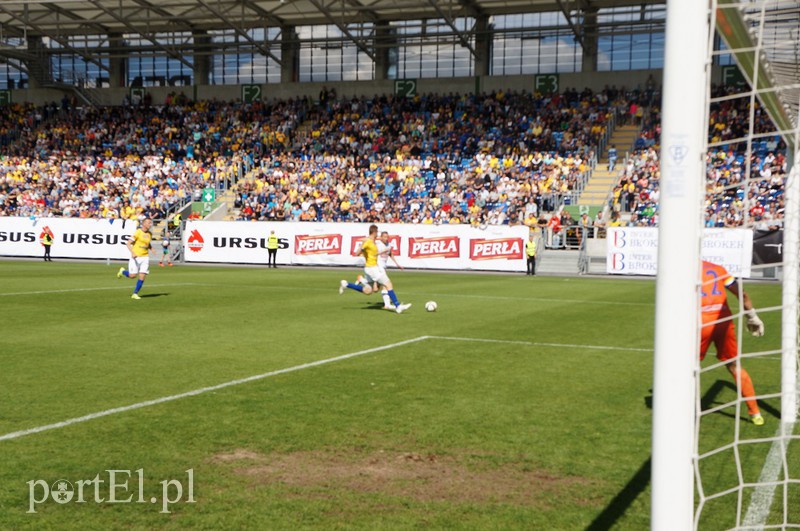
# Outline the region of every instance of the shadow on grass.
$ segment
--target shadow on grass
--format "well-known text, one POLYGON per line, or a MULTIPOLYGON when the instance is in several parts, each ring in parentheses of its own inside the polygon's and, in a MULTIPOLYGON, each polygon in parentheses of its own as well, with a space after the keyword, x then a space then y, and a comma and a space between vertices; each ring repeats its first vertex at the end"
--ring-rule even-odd
MULTIPOLYGON (((378 310, 389 311, 384 309, 384 304, 381 302, 370 302, 365 304, 361 306, 347 306, 347 309, 353 311, 374 310, 378 310)), ((394 313, 394 309, 390 312, 394 313)))
POLYGON ((650 482, 651 470, 651 460, 649 457, 623 488, 586 529, 589 531, 598 531, 611 529, 627 510, 638 496, 642 493, 650 482))
MULTIPOLYGON (((384 305, 381 301, 380 303, 370 303, 366 305, 361 309, 372 310, 377 310, 390 311, 384 309, 384 305)), ((394 310, 391 311, 394 312, 394 310)))
MULTIPOLYGON (((651 458, 648 458, 631 478, 628 482, 599 515, 586 527, 587 531, 598 531, 611 529, 624 514, 636 499, 644 492, 651 480, 651 458)), ((712 407, 717 401, 718 395, 727 389, 736 392, 736 385, 731 381, 717 380, 709 388, 701 399, 701 407, 703 411, 712 407)), ((780 414, 776 409, 767 404, 759 402, 762 412, 779 418, 780 414)), ((644 398, 646 407, 652 410, 653 396, 650 388, 650 395, 644 398)), ((735 418, 735 414, 725 411, 718 411, 717 414, 735 418)))
POLYGON ((150 294, 145 294, 141 295, 141 298, 152 298, 164 296, 168 296, 170 294, 168 293, 152 293, 150 294))
MULTIPOLYGON (((735 393, 736 391, 736 386, 732 380, 716 380, 709 388, 701 399, 701 410, 705 411, 711 408, 716 404, 721 404, 722 402, 717 401, 717 397, 723 390, 727 389, 735 393)), ((780 418, 780 413, 777 409, 762 401, 758 402, 763 415, 765 413, 776 418, 780 418)), ((646 407, 652 410, 652 404, 653 400, 652 393, 652 389, 649 389, 650 394, 644 398, 646 407)), ((735 415, 725 410, 720 410, 715 413, 721 415, 731 418, 735 418, 735 415)))
MULTIPOLYGON (((714 404, 718 403, 715 399, 718 394, 727 389, 735 393, 737 392, 735 383, 731 380, 716 380, 705 394, 701 400, 701 407, 703 411, 711 408, 714 404)), ((771 416, 776 418, 780 418, 780 412, 769 404, 759 400, 758 404, 762 414, 771 416)), ((735 418, 735 414, 731 412, 733 408, 728 408, 729 410, 715 412, 718 414, 726 416, 730 418, 735 418)), ((747 411, 743 403, 742 408, 745 415, 747 411)), ((743 419, 747 420, 746 416, 743 419)))

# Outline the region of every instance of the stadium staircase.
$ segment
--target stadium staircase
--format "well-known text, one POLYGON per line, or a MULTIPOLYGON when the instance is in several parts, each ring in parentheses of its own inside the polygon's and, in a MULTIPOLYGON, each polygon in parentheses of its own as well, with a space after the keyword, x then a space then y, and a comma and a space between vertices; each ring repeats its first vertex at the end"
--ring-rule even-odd
POLYGON ((578 205, 595 206, 604 206, 610 192, 617 183, 618 179, 618 170, 623 163, 626 151, 631 150, 640 132, 640 125, 623 125, 615 129, 600 160, 595 167, 578 201, 578 205), (615 145, 618 152, 617 166, 613 172, 608 170, 608 149, 610 145, 615 145))
POLYGON ((25 64, 29 77, 41 88, 49 88, 72 94, 83 105, 94 108, 100 107, 99 90, 64 82, 54 79, 50 58, 41 47, 33 50, 11 50, 11 55, 25 64))
MULTIPOLYGON (((227 212, 224 218, 225 221, 231 221, 237 218, 239 213, 239 209, 234 209, 236 194, 233 190, 229 189, 222 194, 218 200, 219 202, 223 203, 226 207, 227 212)), ((245 177, 244 181, 250 177, 245 177)))
MULTIPOLYGON (((240 209, 235 207, 236 194, 235 188, 226 190, 218 200, 226 206, 227 212, 223 219, 226 221, 232 221, 237 219, 240 213, 240 209)), ((316 122, 315 118, 304 119, 295 129, 293 137, 304 137, 313 130, 316 122)), ((253 182, 253 176, 260 168, 255 166, 236 183, 253 182)))
MULTIPOLYGON (((241 210, 235 207, 236 194, 234 189, 227 189, 218 200, 226 206, 227 212, 223 219, 226 221, 232 221, 238 219, 241 210)), ((308 118, 301 122, 294 130, 294 137, 304 137, 312 131, 316 122, 316 118, 308 118)), ((252 170, 236 183, 253 182, 253 174, 261 168, 254 166, 252 170)))
POLYGON ((168 219, 162 219, 152 227, 151 232, 154 236, 160 238, 164 233, 170 223, 168 219))
POLYGON ((253 176, 260 168, 254 166, 251 170, 244 175, 236 184, 233 188, 229 188, 220 195, 217 201, 226 207, 226 213, 223 218, 224 221, 232 221, 237 219, 240 213, 240 209, 235 207, 236 197, 236 191, 241 183, 253 182, 254 180, 253 176))
POLYGON ((538 255, 536 271, 537 275, 543 275, 566 276, 578 275, 578 263, 580 255, 580 251, 576 250, 544 250, 538 255))

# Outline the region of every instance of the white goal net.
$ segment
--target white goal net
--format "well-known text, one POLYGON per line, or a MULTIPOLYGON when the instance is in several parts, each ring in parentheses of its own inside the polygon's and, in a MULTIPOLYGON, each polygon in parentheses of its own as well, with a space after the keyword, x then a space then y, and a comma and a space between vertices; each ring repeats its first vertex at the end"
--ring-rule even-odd
POLYGON ((659 260, 657 303, 653 461, 653 529, 800 529, 800 428, 796 423, 798 403, 798 256, 800 188, 798 108, 800 104, 800 2, 783 0, 686 2, 680 0, 668 2, 662 144, 662 194, 659 260), (720 347, 736 353, 735 361, 718 359, 713 341, 703 362, 696 355, 702 337, 714 325, 703 327, 700 308, 709 292, 720 288, 700 269, 702 227, 747 228, 753 232, 753 261, 750 271, 733 271, 736 293, 726 297, 732 316, 718 318, 734 324, 736 339, 720 347), (688 36, 692 30, 702 33, 703 60, 685 55, 684 73, 675 65, 701 38, 688 36), (765 328, 764 336, 754 337, 747 331, 754 318, 745 306, 749 300, 765 328), (691 366, 673 360, 683 350, 693 352, 691 366), (704 115, 704 128, 695 135, 694 112, 704 115), (670 30, 671 17, 685 25, 685 32, 670 30), (693 426, 680 418, 691 405, 693 426), (706 20, 705 27, 691 24, 689 16, 706 20), (700 107, 694 106, 695 90, 704 95, 700 107), (700 186, 692 185, 692 175, 705 176, 700 186), (692 330, 679 340, 673 337, 679 329, 692 330), (690 293, 692 304, 674 302, 690 293), (676 152, 690 159, 688 164, 677 160, 676 152), (699 165, 691 166, 696 145, 699 165), (688 311, 692 319, 670 313, 688 311), (756 411, 765 422, 752 421, 756 411), (687 479, 687 462, 693 477, 687 479))

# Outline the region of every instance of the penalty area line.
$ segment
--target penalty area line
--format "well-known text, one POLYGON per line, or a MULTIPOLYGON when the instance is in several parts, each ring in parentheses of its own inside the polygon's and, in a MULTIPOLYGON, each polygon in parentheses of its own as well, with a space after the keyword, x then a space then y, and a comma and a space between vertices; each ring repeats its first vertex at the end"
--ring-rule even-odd
POLYGON ((652 349, 595 345, 568 344, 545 342, 534 342, 514 340, 505 340, 477 338, 454 337, 438 336, 426 336, 430 339, 434 339, 454 341, 479 342, 490 343, 512 344, 530 346, 558 347, 559 348, 577 348, 601 350, 622 351, 647 352, 652 352, 652 349))
POLYGON ((327 364, 411 344, 428 339, 429 335, 350 353, 334 357, 307 363, 235 380, 186 392, 115 408, 113 408, 50 424, 0 435, 0 441, 11 440, 46 431, 61 428, 107 416, 143 408, 194 396, 267 378, 327 364))
MULTIPOLYGON (((653 302, 644 303, 625 301, 610 301, 583 299, 563 299, 535 297, 521 297, 465 294, 453 293, 426 293, 430 297, 447 297, 464 298, 484 300, 499 300, 549 302, 584 304, 595 304, 621 306, 644 306, 653 307, 653 302)), ((418 292, 410 291, 411 294, 421 294, 418 292)))
MULTIPOLYGON (((81 288, 35 291, 20 292, 0 293, 0 297, 9 296, 20 296, 28 295, 51 294, 97 291, 116 290, 120 290, 124 289, 131 290, 130 285, 118 285, 120 286, 106 287, 81 288)), ((195 283, 162 283, 160 284, 147 284, 147 288, 184 286, 205 286, 209 284, 195 283)))

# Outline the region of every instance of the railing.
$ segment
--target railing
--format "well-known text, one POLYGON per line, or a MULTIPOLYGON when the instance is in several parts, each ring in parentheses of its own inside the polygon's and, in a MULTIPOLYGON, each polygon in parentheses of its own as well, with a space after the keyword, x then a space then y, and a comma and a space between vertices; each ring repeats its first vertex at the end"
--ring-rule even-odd
POLYGON ((598 159, 602 158, 602 153, 604 153, 610 139, 616 127, 617 119, 617 114, 619 110, 615 108, 610 118, 607 123, 606 130, 597 147, 598 159))
POLYGON ((545 248, 551 250, 581 250, 585 247, 587 239, 601 238, 605 238, 605 227, 575 224, 573 225, 562 226, 558 232, 554 232, 551 227, 544 226, 540 227, 545 248))
MULTIPOLYGON (((618 180, 612 183, 607 194, 605 201, 606 208, 612 210, 615 208, 614 195, 614 191, 616 187, 618 180)), ((623 167, 627 167, 630 157, 630 153, 626 150, 625 155, 623 162, 623 167)), ((614 167, 619 168, 619 162, 618 160, 614 167)), ((617 169, 617 175, 620 173, 617 169)))
POLYGON ((100 107, 100 99, 99 94, 96 89, 82 86, 73 86, 72 89, 76 94, 81 99, 87 104, 92 107, 96 108, 100 107))
POLYGON ((570 203, 576 203, 583 192, 597 164, 598 159, 596 152, 588 161, 589 169, 581 174, 569 196, 575 200, 570 203))
MULTIPOLYGON (((615 209, 613 197, 614 191, 617 184, 618 180, 614 183, 613 183, 606 197, 606 203, 609 209, 615 209)), ((622 163, 623 167, 627 167, 631 156, 630 152, 626 150, 625 155, 622 163)), ((644 117, 638 125, 639 129, 638 130, 641 134, 644 124, 644 117)), ((644 116, 649 115, 651 107, 647 106, 644 111, 644 116)), ((615 165, 615 169, 619 167, 619 159, 615 165)), ((630 150, 635 146, 628 146, 630 150)), ((619 172, 617 169, 617 176, 619 172)))
POLYGON ((86 105, 93 108, 97 108, 100 106, 98 94, 89 89, 83 88, 73 85, 67 85, 59 83, 54 83, 50 86, 63 90, 67 90, 75 94, 76 98, 86 105))
POLYGON ((590 162, 590 169, 582 175, 580 184, 574 192, 575 202, 579 200, 582 193, 586 185, 590 179, 598 162, 601 158, 610 139, 616 126, 619 109, 615 108, 606 124, 606 129, 604 134, 598 143, 594 157, 590 162))

